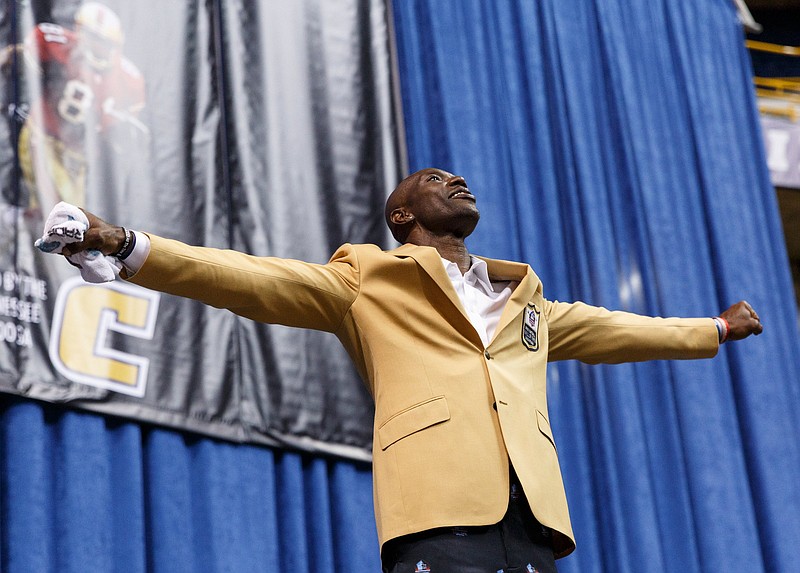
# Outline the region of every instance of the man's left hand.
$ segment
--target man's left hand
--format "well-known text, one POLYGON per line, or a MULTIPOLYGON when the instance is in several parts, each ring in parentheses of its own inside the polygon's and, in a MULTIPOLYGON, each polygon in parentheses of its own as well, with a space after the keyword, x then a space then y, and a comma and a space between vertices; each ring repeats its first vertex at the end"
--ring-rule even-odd
POLYGON ((730 307, 718 316, 726 320, 729 326, 729 332, 726 340, 740 340, 745 338, 752 334, 759 335, 764 330, 758 315, 747 301, 740 301, 730 307))

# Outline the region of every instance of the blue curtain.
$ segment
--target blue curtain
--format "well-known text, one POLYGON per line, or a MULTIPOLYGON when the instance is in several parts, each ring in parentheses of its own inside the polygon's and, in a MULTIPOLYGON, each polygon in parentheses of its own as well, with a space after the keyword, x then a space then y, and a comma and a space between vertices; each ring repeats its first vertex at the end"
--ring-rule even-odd
POLYGON ((591 367, 571 362, 550 366, 549 400, 578 543, 577 552, 558 563, 560 571, 794 571, 800 561, 800 368, 795 306, 775 198, 766 171, 743 33, 730 0, 523 0, 495 2, 476 0, 401 0, 394 3, 403 101, 411 170, 434 165, 465 176, 478 201, 483 217, 468 246, 475 253, 529 262, 542 278, 546 296, 662 316, 711 316, 743 297, 756 307, 767 329, 761 337, 725 346, 715 360, 591 367))
POLYGON ((0 570, 7 573, 260 572, 379 571, 378 544, 372 513, 371 473, 368 465, 323 459, 259 447, 230 444, 2 396, 0 400, 0 507, 0 570))
MULTIPOLYGON (((402 89, 411 168, 436 165, 465 175, 479 199, 484 217, 469 246, 478 253, 530 262, 543 279, 548 298, 573 299, 650 314, 692 316, 713 314, 742 297, 755 304, 767 328, 761 337, 727 346, 714 361, 591 367, 566 362, 551 368, 550 402, 578 543, 578 551, 558 564, 561 571, 792 571, 800 560, 800 387, 800 369, 796 317, 775 202, 765 169, 743 38, 729 0, 543 0, 539 1, 395 0, 395 12, 402 89)), ((11 573, 48 572, 379 571, 368 466, 215 441, 2 396, 0 406, 0 570, 11 573)))

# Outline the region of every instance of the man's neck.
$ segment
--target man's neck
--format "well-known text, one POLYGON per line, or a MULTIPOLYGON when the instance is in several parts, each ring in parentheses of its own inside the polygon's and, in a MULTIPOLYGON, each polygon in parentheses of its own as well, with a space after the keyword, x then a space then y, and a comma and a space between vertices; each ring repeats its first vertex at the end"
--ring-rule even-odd
POLYGON ((471 265, 471 261, 469 253, 462 238, 456 237, 452 235, 437 235, 421 234, 417 236, 409 236, 407 242, 420 246, 427 246, 434 247, 442 258, 452 262, 456 264, 462 274, 466 273, 469 269, 471 265))

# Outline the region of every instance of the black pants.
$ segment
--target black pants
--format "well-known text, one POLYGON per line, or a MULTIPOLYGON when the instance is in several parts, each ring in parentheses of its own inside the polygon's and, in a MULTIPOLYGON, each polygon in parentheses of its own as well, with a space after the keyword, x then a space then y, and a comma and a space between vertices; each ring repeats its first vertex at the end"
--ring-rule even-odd
POLYGON ((551 532, 539 523, 532 514, 515 474, 512 470, 511 488, 508 510, 500 522, 491 526, 453 527, 435 529, 405 536, 386 542, 382 552, 383 573, 557 573, 552 547, 551 532))

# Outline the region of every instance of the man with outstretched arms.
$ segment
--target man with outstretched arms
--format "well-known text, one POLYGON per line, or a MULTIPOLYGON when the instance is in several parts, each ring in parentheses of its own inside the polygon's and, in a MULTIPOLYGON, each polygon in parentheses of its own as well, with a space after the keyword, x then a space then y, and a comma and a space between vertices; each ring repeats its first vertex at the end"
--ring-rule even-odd
POLYGON ((373 245, 343 245, 325 265, 192 246, 111 225, 90 214, 84 240, 64 247, 67 256, 92 248, 122 260, 122 278, 146 287, 199 300, 254 320, 334 332, 348 351, 375 401, 373 460, 375 512, 385 571, 477 572, 494 573, 501 570, 555 572, 555 559, 571 552, 575 546, 547 407, 546 368, 548 361, 575 359, 590 363, 615 363, 659 359, 713 358, 721 343, 761 333, 759 317, 746 302, 738 302, 714 318, 652 318, 588 305, 547 300, 536 275, 528 265, 470 255, 464 242, 480 220, 476 200, 463 178, 433 167, 410 175, 399 184, 387 201, 384 215, 400 247, 386 252, 373 245))

